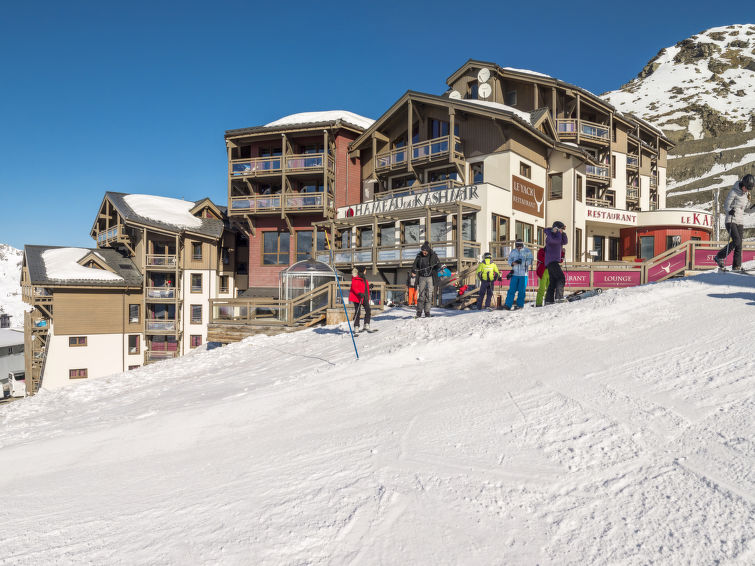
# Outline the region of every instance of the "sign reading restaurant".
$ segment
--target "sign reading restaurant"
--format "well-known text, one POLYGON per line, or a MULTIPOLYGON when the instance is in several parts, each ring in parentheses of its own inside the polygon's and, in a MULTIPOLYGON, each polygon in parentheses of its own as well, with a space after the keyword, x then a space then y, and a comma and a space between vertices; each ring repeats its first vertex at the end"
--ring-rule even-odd
POLYGON ((632 212, 624 211, 616 209, 586 206, 586 220, 589 220, 617 224, 637 226, 637 214, 632 212))
POLYGON ((344 214, 339 210, 339 216, 361 216, 378 214, 407 209, 465 201, 479 199, 477 184, 434 191, 424 192, 416 194, 376 200, 354 205, 344 214))
POLYGON ((540 218, 544 218, 544 198, 545 192, 544 188, 534 184, 522 178, 512 175, 512 209, 527 213, 540 218))

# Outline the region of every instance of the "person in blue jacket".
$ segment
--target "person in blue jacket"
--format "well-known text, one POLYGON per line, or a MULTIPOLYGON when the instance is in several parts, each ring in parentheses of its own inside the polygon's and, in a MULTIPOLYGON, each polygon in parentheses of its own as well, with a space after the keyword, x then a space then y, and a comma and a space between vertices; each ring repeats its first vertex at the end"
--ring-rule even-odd
POLYGON ((509 254, 508 261, 512 267, 513 272, 504 305, 504 309, 511 310, 516 296, 516 302, 518 309, 524 306, 528 276, 528 272, 533 263, 533 256, 531 250, 525 247, 522 239, 517 239, 514 247, 509 254))

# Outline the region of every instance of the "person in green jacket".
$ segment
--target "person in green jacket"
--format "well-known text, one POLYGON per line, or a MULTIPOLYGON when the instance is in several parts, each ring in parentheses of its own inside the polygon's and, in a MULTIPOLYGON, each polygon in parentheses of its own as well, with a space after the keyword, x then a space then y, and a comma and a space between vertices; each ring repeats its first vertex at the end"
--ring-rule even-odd
POLYGON ((477 276, 480 281, 480 289, 477 304, 477 310, 481 309, 485 296, 487 295, 485 307, 489 310, 493 293, 494 282, 500 278, 500 271, 496 264, 492 262, 492 257, 490 253, 485 253, 482 261, 478 266, 476 272, 477 276))

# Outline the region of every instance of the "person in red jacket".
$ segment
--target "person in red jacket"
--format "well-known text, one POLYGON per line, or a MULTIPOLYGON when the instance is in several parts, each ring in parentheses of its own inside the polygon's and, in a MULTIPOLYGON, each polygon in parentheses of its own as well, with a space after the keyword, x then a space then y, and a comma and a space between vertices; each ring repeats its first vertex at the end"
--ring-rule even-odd
POLYGON ((364 265, 356 268, 356 275, 352 277, 349 293, 349 301, 355 304, 355 311, 353 323, 354 327, 354 331, 359 331, 360 318, 362 307, 364 310, 364 325, 361 330, 369 331, 371 315, 370 302, 369 283, 366 278, 364 265))
MULTIPOLYGON (((545 247, 538 249, 537 258, 537 266, 536 271, 539 281, 539 285, 536 297, 536 307, 543 307, 543 301, 549 282, 549 274, 545 264, 545 247)), ((565 251, 562 247, 561 254, 561 262, 563 262, 565 255, 565 251)))

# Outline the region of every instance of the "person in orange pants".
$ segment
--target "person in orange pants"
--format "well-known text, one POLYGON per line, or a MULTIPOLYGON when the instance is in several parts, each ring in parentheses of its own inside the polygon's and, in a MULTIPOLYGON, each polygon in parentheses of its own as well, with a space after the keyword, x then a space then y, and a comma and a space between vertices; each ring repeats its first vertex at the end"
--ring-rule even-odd
POLYGON ((416 306, 417 302, 417 277, 416 273, 410 271, 407 276, 407 280, 406 284, 407 288, 407 302, 409 306, 416 306))

